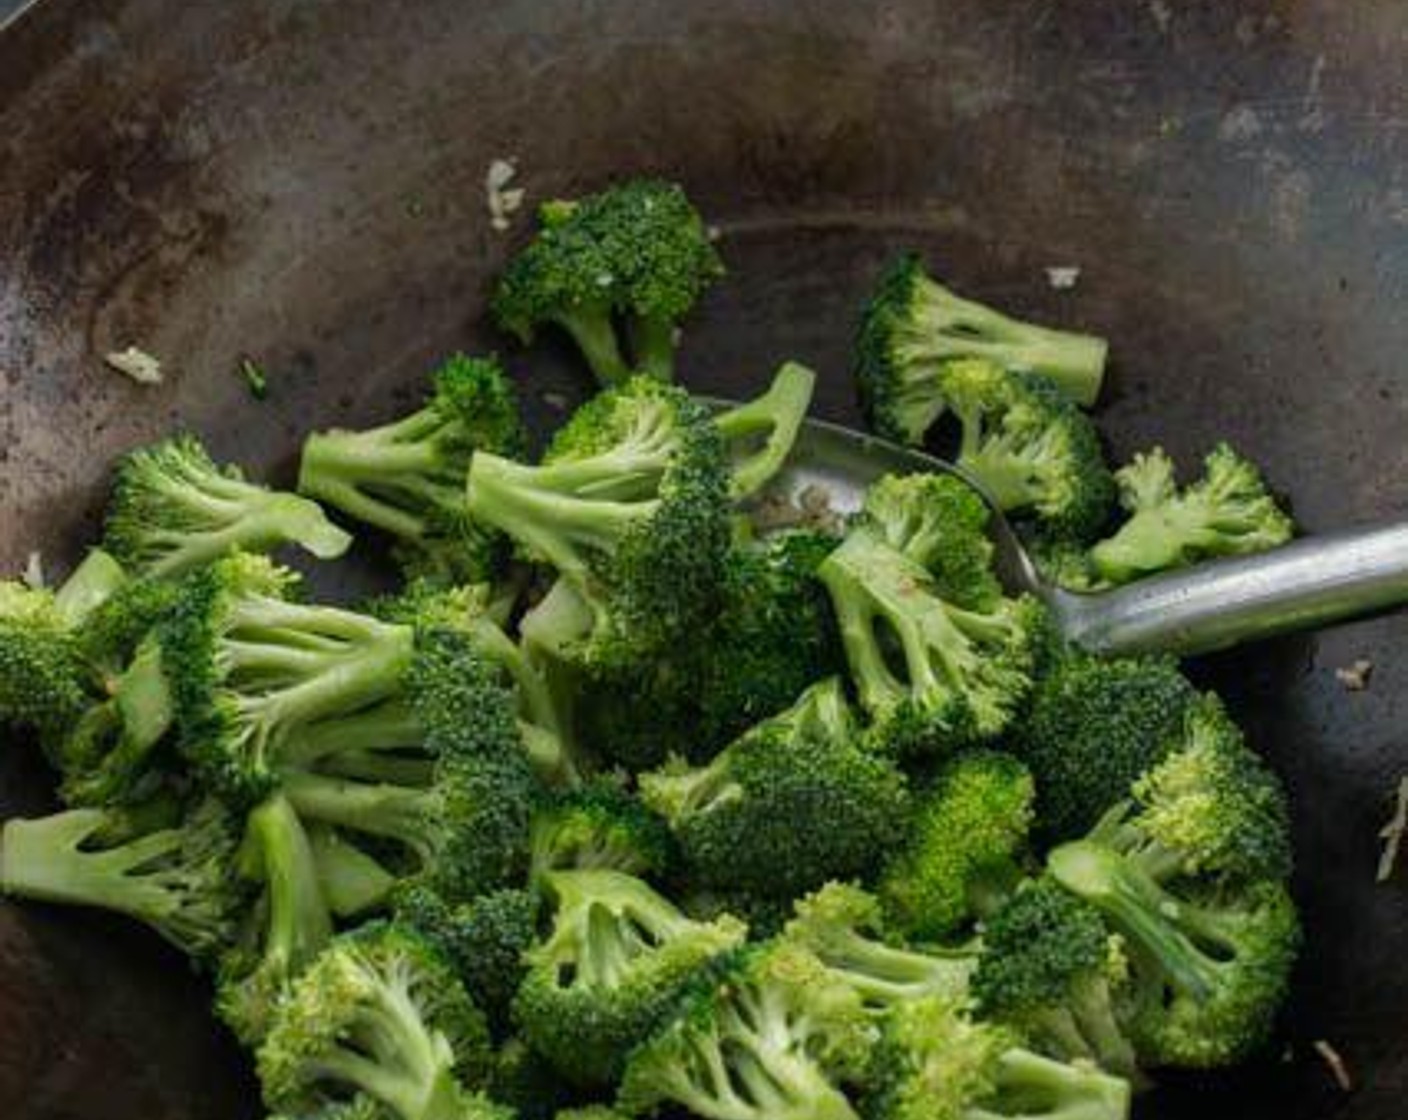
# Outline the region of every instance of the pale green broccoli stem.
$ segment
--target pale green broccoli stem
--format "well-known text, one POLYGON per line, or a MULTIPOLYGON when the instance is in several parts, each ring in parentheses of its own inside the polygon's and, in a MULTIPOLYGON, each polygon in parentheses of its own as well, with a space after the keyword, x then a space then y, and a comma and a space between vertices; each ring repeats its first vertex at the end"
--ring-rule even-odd
POLYGON ((626 977, 633 961, 651 944, 661 945, 690 931, 695 925, 638 880, 614 871, 573 870, 544 873, 543 885, 557 899, 557 915, 552 935, 545 945, 545 951, 555 959, 570 958, 576 964, 575 983, 588 987, 616 988, 626 977))
POLYGON ((703 812, 741 795, 742 790, 731 774, 732 757, 726 750, 702 767, 688 768, 682 763, 672 764, 663 769, 638 775, 641 800, 651 809, 670 821, 679 821, 703 812))
POLYGON ((328 907, 337 917, 345 919, 363 914, 384 904, 398 880, 374 858, 343 838, 330 826, 315 824, 307 830, 316 872, 316 882, 328 907))
POLYGON ((349 781, 335 777, 304 773, 290 773, 283 778, 283 793, 300 818, 403 842, 426 864, 433 859, 435 852, 434 838, 426 834, 426 820, 434 805, 434 793, 423 789, 410 789, 385 783, 349 781))
POLYGON ((1038 504, 1043 495, 1042 474, 1051 457, 1060 453, 1050 446, 1057 439, 1049 426, 1040 436, 1023 435, 1020 439, 1004 432, 986 434, 979 414, 963 411, 960 415, 962 426, 959 465, 975 476, 998 507, 1005 511, 1020 510, 1038 504))
POLYGON ((1099 337, 1049 328, 1011 318, 980 303, 965 299, 926 278, 918 300, 920 329, 932 336, 931 357, 936 361, 965 357, 984 357, 1007 369, 1035 372, 1048 378, 1081 406, 1090 407, 1099 398, 1109 344, 1099 337))
POLYGON ((116 682, 114 700, 121 716, 123 731, 121 751, 143 757, 169 730, 174 719, 174 708, 169 686, 163 667, 161 643, 150 635, 138 648, 132 661, 116 682))
POLYGON ((753 495, 777 474, 791 450, 807 411, 815 385, 815 373, 796 362, 787 362, 779 369, 768 391, 760 397, 724 412, 714 418, 714 424, 726 442, 731 460, 731 497, 737 500, 753 495))
POLYGON ((106 551, 94 547, 55 592, 54 605, 61 617, 71 626, 79 625, 88 615, 128 582, 128 577, 119 562, 106 551))
POLYGON ((679 328, 674 320, 664 317, 633 315, 628 316, 627 326, 632 354, 634 358, 636 370, 663 382, 673 381, 676 344, 679 328))
POLYGON ((627 380, 633 372, 622 355, 610 310, 606 307, 581 309, 574 312, 563 311, 553 316, 553 321, 569 333, 585 358, 589 366, 601 385, 608 387, 627 380))
POLYGON ((988 1110, 982 1101, 965 1111, 965 1120, 999 1120, 1016 1114, 1050 1117, 1054 1120, 1126 1120, 1129 1114, 1131 1090, 1128 1082, 1093 1068, 1055 1061, 1021 1048, 1006 1050, 999 1058, 994 1078, 995 1093, 989 1102, 996 1106, 988 1110))
POLYGON ((869 1005, 884 1009, 904 1000, 933 995, 966 996, 969 981, 977 965, 977 954, 960 949, 927 950, 923 953, 898 948, 847 931, 810 947, 828 967, 845 974, 847 984, 869 1005))
POLYGON ((332 925, 317 871, 317 864, 310 839, 289 801, 281 795, 274 795, 250 813, 243 856, 252 865, 245 869, 263 880, 267 888, 268 920, 260 968, 290 980, 312 961, 332 937, 332 925))
POLYGON ((388 754, 423 747, 425 735, 421 723, 410 705, 398 698, 348 716, 321 720, 294 730, 280 748, 280 764, 292 769, 314 770, 331 757, 339 773, 345 773, 341 765, 347 758, 371 758, 381 751, 388 754))
POLYGON ((216 474, 199 490, 191 485, 174 500, 195 507, 214 520, 226 522, 223 528, 193 533, 152 527, 150 539, 171 549, 147 566, 147 574, 156 577, 168 577, 200 567, 236 550, 266 551, 293 540, 318 559, 332 559, 343 555, 351 545, 351 536, 331 523, 317 503, 296 495, 263 490, 216 474))

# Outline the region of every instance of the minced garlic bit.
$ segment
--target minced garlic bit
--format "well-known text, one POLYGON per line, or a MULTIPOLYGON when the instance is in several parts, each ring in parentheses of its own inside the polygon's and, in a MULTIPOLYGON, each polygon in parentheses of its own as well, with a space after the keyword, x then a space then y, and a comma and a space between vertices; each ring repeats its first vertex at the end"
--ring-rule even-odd
POLYGON ((123 350, 110 352, 104 355, 104 361, 110 367, 140 384, 157 384, 162 382, 163 378, 160 360, 134 346, 130 346, 123 350))
POLYGON ((1377 881, 1381 883, 1389 880, 1393 874, 1404 836, 1408 829, 1408 774, 1400 779, 1397 787, 1394 812, 1388 821, 1379 832, 1380 838, 1384 841, 1377 872, 1377 881))
POLYGON ((1313 1047, 1320 1056, 1329 1070, 1336 1084, 1342 1091, 1347 1093, 1353 1090, 1353 1081, 1347 1066, 1340 1054, 1328 1041, 1322 1039, 1314 1042, 1313 1047))
POLYGON ((26 566, 21 576, 22 582, 33 590, 39 590, 45 587, 46 583, 41 552, 35 550, 28 554, 26 566))
POLYGON ((1076 266, 1050 266, 1045 269, 1049 285, 1053 290, 1066 290, 1073 289, 1078 282, 1081 274, 1081 269, 1076 266))
POLYGON ((1348 691, 1365 691, 1368 687, 1374 666, 1372 661, 1363 658, 1355 660, 1350 666, 1336 669, 1335 675, 1340 684, 1348 691))
POLYGON ((501 232, 509 229, 511 216, 521 208, 525 198, 524 188, 509 186, 517 174, 516 161, 504 159, 495 159, 491 163, 486 174, 485 183, 487 202, 493 229, 501 232))

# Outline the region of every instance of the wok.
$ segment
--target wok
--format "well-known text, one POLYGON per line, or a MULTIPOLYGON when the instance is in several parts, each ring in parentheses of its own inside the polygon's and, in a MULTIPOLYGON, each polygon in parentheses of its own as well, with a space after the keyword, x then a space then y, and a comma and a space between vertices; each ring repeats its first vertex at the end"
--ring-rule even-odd
MULTIPOLYGON (((788 356, 820 369, 819 414, 856 421, 846 351, 857 303, 887 254, 913 245, 960 288, 1018 313, 1107 333, 1116 362, 1103 422, 1118 455, 1160 439, 1185 464, 1223 435, 1263 462, 1310 530, 1408 512, 1408 295, 1407 8, 1393 0, 1252 0, 1238 5, 1174 0, 881 0, 635 0, 376 3, 372 0, 45 0, 0 34, 0 569, 15 571, 33 548, 59 567, 92 535, 113 455, 182 423, 208 437, 215 451, 287 480, 300 433, 311 425, 363 424, 406 406, 431 362, 449 349, 505 346, 483 319, 485 286, 518 236, 491 229, 482 184, 491 159, 513 157, 532 199, 589 189, 628 172, 676 176, 720 226, 731 275, 690 322, 682 376, 704 392, 741 396, 788 356), (165 384, 141 388, 102 366, 99 355, 134 343, 165 360, 165 384), (244 354, 270 369, 271 399, 253 402, 236 370, 244 354), (1075 289, 1050 288, 1045 267, 1079 266, 1075 289)), ((1263 1060, 1227 1077, 1173 1079, 1140 1107, 1148 1117, 1399 1120, 1408 1071, 1408 880, 1375 886, 1376 835, 1408 744, 1408 617, 1398 615, 1203 661, 1198 675, 1219 687, 1293 790, 1308 941, 1282 1038, 1263 1060), (1362 656, 1376 664, 1369 691, 1346 694, 1332 670, 1362 656), (1348 1063, 1356 1091, 1339 1090, 1311 1044, 1329 1039, 1348 1063)), ((76 913, 0 904, 0 1115, 17 1120, 247 1118, 261 1115, 239 1055, 209 1020, 203 983, 144 932, 76 913)), ((540 423, 585 385, 568 353, 548 347, 512 358, 540 423)), ((0 813, 45 809, 49 779, 19 743, 0 754, 0 813)))

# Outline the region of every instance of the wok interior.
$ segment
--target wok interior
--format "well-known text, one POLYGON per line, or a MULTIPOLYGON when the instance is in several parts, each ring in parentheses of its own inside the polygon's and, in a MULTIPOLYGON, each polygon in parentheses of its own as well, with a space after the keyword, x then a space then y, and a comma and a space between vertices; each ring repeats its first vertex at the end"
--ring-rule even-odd
MULTIPOLYGON (((1408 190, 1401 177, 1408 12, 1391 0, 1144 4, 894 0, 874 7, 829 0, 649 0, 627 6, 547 0, 298 3, 47 0, 0 40, 0 563, 13 572, 35 547, 57 568, 93 533, 112 455, 180 424, 200 432, 216 451, 287 482, 300 434, 311 426, 370 422, 414 401, 429 363, 451 348, 508 347, 483 320, 483 290, 527 221, 506 236, 491 230, 482 181, 492 159, 513 158, 531 202, 645 171, 677 177, 720 228, 731 273, 688 327, 680 375, 700 391, 742 396, 790 356, 819 369, 818 414, 856 422, 846 351, 858 304, 881 261, 898 248, 916 247, 954 285, 1017 313, 1107 334, 1115 366, 1101 421, 1117 456, 1158 440, 1186 465, 1224 435, 1266 466, 1308 530, 1403 512, 1408 502, 1404 294, 1408 190), (141 389, 104 368, 98 355, 134 343, 164 359, 167 383, 141 389), (249 354, 271 371, 271 400, 252 402, 236 368, 249 354), (1049 266, 1080 268, 1073 290, 1048 286, 1049 266)), ((1218 686, 1293 789, 1308 946, 1286 1027, 1287 1049, 1228 1077, 1176 1080, 1140 1106, 1143 1116, 1397 1120, 1408 1057, 1408 892, 1373 883, 1377 838, 1408 735, 1407 615, 1207 661, 1197 675, 1218 686), (1359 1092, 1341 1094, 1311 1045, 1327 1038, 1348 1062, 1359 1092), (1369 692, 1347 696, 1332 670, 1363 656, 1376 664, 1369 692)), ((10 1118, 260 1116, 237 1053, 210 1021, 203 984, 144 932, 76 913, 0 905, 0 1113, 10 1118)), ((566 351, 550 343, 510 359, 543 426, 586 385, 566 351)), ((0 812, 41 811, 49 783, 39 763, 15 748, 0 754, 0 812)))

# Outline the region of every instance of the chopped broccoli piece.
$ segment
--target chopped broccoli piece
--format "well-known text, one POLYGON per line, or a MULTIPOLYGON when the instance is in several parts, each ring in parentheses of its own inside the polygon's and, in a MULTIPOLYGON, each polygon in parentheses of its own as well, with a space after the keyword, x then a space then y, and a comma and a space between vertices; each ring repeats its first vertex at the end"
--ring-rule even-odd
POLYGON ((515 1016, 526 1038, 569 1080, 583 1086, 608 1085, 617 1077, 630 1050, 650 1034, 671 1009, 686 983, 710 962, 743 941, 747 928, 729 917, 706 923, 692 920, 637 878, 610 871, 553 871, 542 877, 554 909, 551 935, 528 954, 528 971, 516 1001, 515 1016))
POLYGON ((705 888, 743 891, 765 897, 792 898, 834 879, 863 877, 873 872, 902 837, 910 815, 907 782, 892 762, 864 750, 839 681, 833 677, 808 689, 792 708, 745 733, 708 764, 691 769, 680 760, 638 777, 642 800, 670 823, 694 883, 705 888))
POLYGON ((474 515, 505 530, 532 556, 554 567, 590 608, 592 621, 588 637, 577 641, 576 657, 585 664, 607 667, 637 664, 684 637, 716 608, 729 537, 727 479, 722 442, 703 409, 679 389, 637 377, 585 404, 556 436, 542 465, 531 468, 484 452, 474 456, 469 478, 469 506, 474 515))
POLYGON ((768 391, 758 398, 715 415, 714 422, 725 441, 731 463, 731 495, 736 501, 756 494, 780 471, 790 453, 812 398, 816 377, 814 372, 798 363, 788 361, 779 368, 768 391))
POLYGON ((1010 892, 1022 875, 1036 792, 1031 773, 1017 758, 993 750, 963 754, 943 765, 930 789, 916 797, 915 823, 904 846, 887 865, 878 890, 893 921, 907 935, 923 939, 941 938, 990 913, 1010 892))
POLYGON ((826 967, 844 979, 860 996, 868 1010, 881 1015, 899 1003, 929 995, 964 996, 978 959, 976 952, 969 947, 918 950, 894 944, 889 938, 877 897, 853 885, 833 882, 796 904, 795 917, 785 926, 783 937, 810 950, 826 967))
POLYGON ((956 1000, 928 997, 899 1004, 891 1013, 871 1062, 866 1116, 878 1120, 1128 1120, 1131 1094, 1130 1084, 1085 1063, 1068 1064, 1037 1055, 1019 1046, 1005 1030, 965 1018, 956 1000))
POLYGON ((117 823, 115 815, 100 809, 66 810, 44 818, 7 820, 0 832, 0 890, 9 896, 116 911, 145 923, 183 951, 199 959, 210 959, 231 941, 243 894, 227 873, 238 842, 227 813, 215 802, 202 802, 175 827, 160 828, 105 846, 101 833, 117 823))
POLYGON ((866 523, 856 524, 819 570, 831 594, 852 676, 861 703, 877 726, 877 738, 902 755, 933 753, 994 737, 1006 728, 1026 699, 1039 657, 1047 647, 1050 625, 1044 609, 1034 597, 1000 598, 976 607, 959 606, 961 598, 974 599, 985 590, 977 583, 963 596, 959 587, 944 594, 926 568, 884 542, 866 523))
POLYGON ((306 830, 284 796, 275 795, 249 813, 239 864, 243 874, 262 885, 262 897, 246 918, 238 940, 220 961, 215 1011, 243 1043, 256 1046, 267 1034, 277 1008, 291 983, 333 937, 332 920, 319 880, 314 855, 306 830))
POLYGON ((100 548, 91 548, 85 557, 54 592, 54 603, 61 616, 74 626, 82 624, 101 606, 129 584, 128 575, 116 558, 100 548))
POLYGON ((384 907, 396 888, 397 880, 392 870, 336 828, 313 821, 308 833, 318 885, 329 909, 339 919, 357 918, 384 907))
POLYGON ((361 1094, 384 1104, 398 1120, 465 1120, 482 1102, 469 1107, 465 1085, 480 1083, 488 1072, 491 1056, 485 1021, 445 960, 417 933, 393 924, 375 923, 334 939, 298 978, 276 1011, 274 1022, 256 1057, 268 1107, 303 1114, 361 1094))
POLYGON ((1097 910, 1043 878, 1028 883, 984 922, 981 955, 972 980, 972 993, 980 1015, 1009 1025, 1038 1050, 1061 1061, 1088 1060, 1117 1075, 1133 1079, 1139 1074, 1133 1048, 1118 1018, 1116 1007, 1128 980, 1128 966, 1120 940, 1109 934, 1097 910))
POLYGON ((119 465, 105 529, 105 547, 131 574, 168 577, 188 572, 236 550, 267 551, 287 543, 297 544, 320 560, 341 556, 351 544, 351 537, 329 521, 315 502, 296 495, 267 489, 247 480, 236 466, 219 467, 193 436, 179 435, 128 453, 119 465))
POLYGON ((798 944, 772 943, 747 948, 735 956, 717 976, 709 976, 690 992, 676 1017, 631 1055, 620 1090, 619 1107, 632 1114, 653 1114, 668 1104, 679 1104, 691 1114, 716 1120, 858 1120, 858 1114, 839 1086, 863 1072, 873 1031, 860 998, 851 986, 798 944))
POLYGON ((528 344, 539 326, 550 323, 568 332, 602 385, 618 384, 636 370, 662 380, 671 379, 678 326, 706 289, 723 274, 723 267, 702 220, 678 185, 643 179, 621 184, 575 201, 546 203, 539 212, 540 228, 534 240, 510 261, 492 297, 492 311, 501 326, 528 344), (623 322, 625 339, 618 334, 617 322, 623 322))
POLYGON ((497 361, 456 354, 435 372, 433 396, 423 408, 389 424, 363 431, 336 430, 312 434, 304 444, 298 487, 301 492, 387 533, 397 541, 400 553, 420 568, 431 566, 458 581, 488 579, 501 567, 505 554, 502 536, 474 522, 466 509, 465 486, 471 455, 480 450, 516 458, 525 454, 527 439, 512 386, 497 361))
POLYGON ((667 824, 617 783, 601 777, 579 789, 546 797, 534 812, 531 830, 531 873, 534 880, 553 870, 609 870, 640 877, 662 876, 669 868, 674 857, 672 839, 667 824))
POLYGON ((1104 461, 1097 432, 1089 419, 1044 378, 1006 371, 987 361, 965 360, 952 363, 941 376, 946 399, 962 426, 957 465, 978 480, 1002 511, 1033 516, 1051 533, 1086 541, 1103 529, 1115 500, 1115 483, 1104 461))
POLYGON ((953 363, 967 358, 985 359, 1004 369, 1042 374, 1078 404, 1089 406, 1098 398, 1108 349, 1104 340, 1014 320, 976 302, 962 299, 930 278, 917 254, 904 254, 886 270, 864 312, 856 346, 856 370, 863 401, 874 428, 888 438, 917 445, 950 404, 942 378, 953 363))
POLYGON ((0 581, 0 725, 37 733, 51 757, 60 750, 60 742, 90 702, 91 688, 72 626, 56 604, 53 593, 45 589, 32 589, 19 581, 0 581))
POLYGON ((1185 714, 1197 694, 1172 659, 1153 657, 1102 659, 1073 653, 1038 683, 1029 713, 1013 737, 1013 748, 1031 768, 1037 784, 1037 816, 1043 836, 1054 840, 1074 838, 1092 827, 1111 805, 1128 796, 1132 782, 1171 751, 1183 729, 1185 714))
POLYGON ((1158 571, 1180 567, 1205 558, 1248 554, 1278 546, 1291 538, 1295 525, 1270 494, 1256 466, 1222 442, 1205 458, 1203 478, 1179 491, 1175 483, 1173 463, 1160 447, 1140 456, 1116 473, 1122 504, 1131 516, 1115 533, 1092 547, 1090 556, 1097 574, 1113 583, 1124 583, 1158 571))

